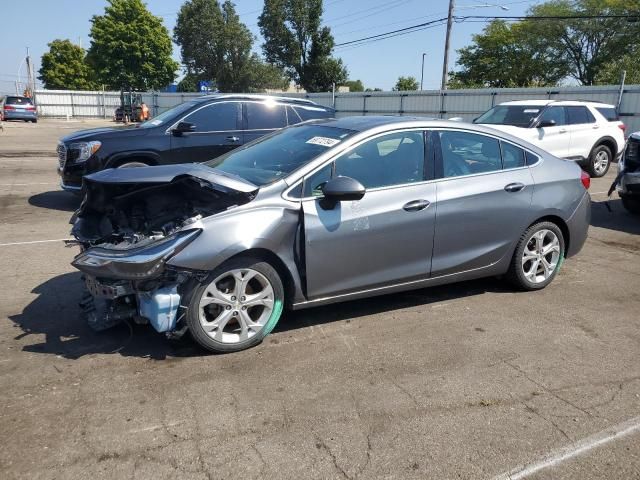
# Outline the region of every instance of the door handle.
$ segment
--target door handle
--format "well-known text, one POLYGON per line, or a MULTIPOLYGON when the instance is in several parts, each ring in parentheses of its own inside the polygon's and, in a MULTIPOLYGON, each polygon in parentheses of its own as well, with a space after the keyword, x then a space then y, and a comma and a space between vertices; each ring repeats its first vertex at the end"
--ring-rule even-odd
POLYGON ((561 133, 565 133, 568 131, 565 129, 561 129, 560 128, 559 133, 563 134, 561 133))
POLYGON ((592 128, 595 129, 599 129, 600 127, 600 126, 596 124, 595 126, 594 124, 592 128))
POLYGON ((519 192, 525 188, 525 186, 523 183, 515 182, 516 183, 511 183, 505 186, 504 190, 511 193, 515 192, 519 192))
POLYGON ((430 202, 426 200, 421 199, 419 200, 410 201, 403 206, 403 209, 410 212, 415 211, 420 211, 426 208, 430 205, 430 202))
POLYGON ((240 138, 236 136, 230 136, 226 137, 226 139, 231 142, 239 142, 240 140, 240 138))

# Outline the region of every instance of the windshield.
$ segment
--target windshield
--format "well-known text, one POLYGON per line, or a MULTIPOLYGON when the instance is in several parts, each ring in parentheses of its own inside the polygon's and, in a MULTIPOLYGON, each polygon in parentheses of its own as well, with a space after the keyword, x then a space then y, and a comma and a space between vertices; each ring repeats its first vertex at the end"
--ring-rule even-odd
POLYGON ((180 115, 188 110, 197 104, 199 102, 185 102, 174 107, 164 112, 153 118, 138 125, 138 128, 151 128, 156 127, 173 120, 175 117, 180 115))
POLYGON ((494 124, 509 125, 526 128, 530 126, 532 120, 538 116, 544 107, 540 105, 499 105, 486 112, 475 120, 474 123, 481 124, 494 124))
POLYGON ((302 125, 291 127, 281 130, 276 133, 259 139, 204 164, 226 173, 240 177, 256 185, 261 186, 275 181, 286 176, 355 133, 354 131, 320 125, 302 125))

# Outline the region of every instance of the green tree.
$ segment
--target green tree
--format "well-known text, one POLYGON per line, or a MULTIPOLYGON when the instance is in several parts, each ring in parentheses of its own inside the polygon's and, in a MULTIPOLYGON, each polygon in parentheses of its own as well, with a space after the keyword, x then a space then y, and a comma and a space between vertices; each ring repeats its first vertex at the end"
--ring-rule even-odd
POLYGON ((152 15, 141 0, 108 0, 104 15, 94 16, 90 33, 91 43, 86 59, 92 67, 99 82, 113 89, 129 86, 138 90, 160 89, 174 81, 178 64, 171 58, 172 52, 171 39, 161 18, 152 15))
POLYGON ((492 87, 497 88, 546 86, 555 85, 570 73, 567 62, 557 54, 557 49, 549 46, 548 42, 541 39, 530 31, 532 26, 524 22, 509 24, 501 20, 494 20, 486 26, 481 34, 473 35, 473 45, 459 49, 457 64, 462 67, 459 71, 451 73, 448 88, 475 88, 492 87))
POLYGON ((419 86, 418 82, 415 77, 410 76, 406 77, 400 76, 398 79, 395 86, 393 88, 394 91, 403 91, 418 90, 419 86))
POLYGON ((638 52, 640 48, 636 48, 634 51, 616 58, 603 66, 596 75, 595 79, 595 83, 605 85, 619 84, 622 71, 626 71, 625 84, 640 84, 640 64, 638 61, 638 52))
POLYGON ((347 80, 347 71, 341 60, 331 57, 334 45, 334 40, 329 27, 320 27, 323 9, 322 0, 265 0, 264 7, 258 23, 264 39, 263 50, 267 60, 284 69, 290 78, 309 92, 324 91, 330 90, 333 84, 340 84, 347 80))
POLYGON ((349 80, 341 84, 341 86, 345 86, 349 87, 349 91, 352 92, 363 92, 364 90, 364 86, 361 80, 357 79, 359 80, 349 80))
POLYGON ((79 46, 74 44, 69 40, 57 39, 48 44, 49 51, 43 54, 38 78, 42 81, 46 89, 91 90, 97 88, 92 76, 92 71, 85 61, 85 50, 79 46))
MULTIPOLYGON (((546 20, 542 21, 524 20, 524 27, 528 33, 553 50, 559 60, 566 62, 569 68, 568 76, 575 79, 583 85, 593 85, 599 72, 606 64, 628 52, 630 47, 638 44, 638 29, 624 19, 616 18, 580 18, 576 19, 546 20)), ((529 16, 588 16, 637 14, 638 10, 637 2, 622 3, 617 1, 597 0, 552 0, 530 8, 529 16)))
POLYGON ((267 88, 281 88, 284 83, 282 71, 276 67, 265 63, 256 55, 251 53, 254 37, 245 25, 241 22, 232 2, 226 1, 221 4, 215 0, 188 0, 180 9, 174 31, 174 40, 181 48, 182 58, 187 70, 202 78, 214 79, 220 91, 233 92, 262 91, 267 88))
POLYGON ((200 77, 188 71, 186 74, 180 81, 177 85, 177 92, 198 92, 198 83, 201 79, 200 77))

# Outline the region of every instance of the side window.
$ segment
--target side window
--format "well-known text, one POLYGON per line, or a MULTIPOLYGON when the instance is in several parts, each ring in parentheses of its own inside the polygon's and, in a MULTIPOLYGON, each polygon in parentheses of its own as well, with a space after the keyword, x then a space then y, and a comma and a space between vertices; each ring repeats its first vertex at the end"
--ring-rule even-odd
POLYGON ((554 120, 557 126, 566 125, 567 123, 566 118, 565 107, 554 106, 556 107, 550 107, 545 110, 541 116, 539 120, 554 120))
POLYGON ((442 176, 446 178, 479 173, 498 171, 502 169, 502 165, 499 141, 494 138, 478 134, 460 131, 439 131, 442 156, 442 176))
POLYGON ((604 116, 606 120, 610 122, 619 121, 619 116, 615 108, 613 107, 596 107, 596 109, 600 114, 604 116))
POLYGON ((246 102, 247 122, 247 127, 249 130, 272 129, 282 128, 286 126, 286 119, 285 106, 280 104, 273 104, 250 102, 246 102))
POLYGON ((423 131, 407 131, 384 135, 365 142, 354 149, 342 155, 335 160, 335 175, 352 177, 360 182, 367 188, 373 188, 418 182, 424 180, 425 146, 423 131))
POLYGON ((286 107, 287 115, 288 125, 293 125, 299 123, 303 121, 301 117, 298 114, 293 107, 289 106, 286 107))
POLYGON ((235 102, 227 102, 225 103, 215 103, 204 107, 187 116, 183 121, 195 124, 195 132, 229 131, 237 129, 238 108, 239 103, 235 102))
POLYGON ((322 195, 322 186, 331 178, 332 168, 333 163, 331 163, 312 174, 304 180, 303 197, 320 196, 322 195))
POLYGON ((529 152, 526 152, 526 161, 528 166, 531 166, 537 163, 540 159, 539 157, 529 152))
POLYGON ((522 167, 526 166, 525 151, 518 147, 512 144, 505 142, 500 142, 502 153, 503 168, 505 169, 522 167))
POLYGON ((309 107, 297 106, 293 107, 302 120, 305 121, 314 119, 333 118, 333 113, 322 108, 314 107, 309 107))
POLYGON ((582 106, 569 106, 564 108, 566 108, 568 115, 568 122, 570 125, 594 123, 595 119, 590 113, 586 107, 582 106))

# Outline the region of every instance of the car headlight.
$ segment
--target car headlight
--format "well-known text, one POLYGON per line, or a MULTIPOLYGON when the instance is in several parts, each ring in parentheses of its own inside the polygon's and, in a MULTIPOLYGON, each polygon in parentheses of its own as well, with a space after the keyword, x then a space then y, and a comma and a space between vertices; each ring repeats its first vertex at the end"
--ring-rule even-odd
POLYGON ((95 277, 131 280, 139 280, 152 277, 162 272, 166 261, 171 257, 183 249, 201 232, 200 228, 177 233, 159 241, 143 247, 120 250, 97 247, 89 248, 77 256, 71 264, 81 271, 95 277))
POLYGON ((89 142, 82 142, 72 143, 68 149, 74 152, 73 159, 74 162, 78 163, 86 161, 101 148, 101 141, 91 141, 89 142), (75 152, 79 152, 76 155, 75 152))

